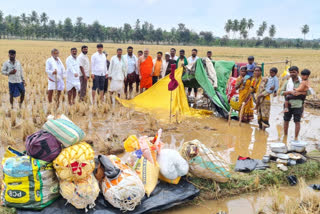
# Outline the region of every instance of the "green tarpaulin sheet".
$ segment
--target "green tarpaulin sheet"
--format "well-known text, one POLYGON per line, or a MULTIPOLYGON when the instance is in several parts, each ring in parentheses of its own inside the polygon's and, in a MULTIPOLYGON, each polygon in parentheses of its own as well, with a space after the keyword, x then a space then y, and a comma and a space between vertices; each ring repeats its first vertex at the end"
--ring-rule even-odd
MULTIPOLYGON (((202 63, 202 59, 198 59, 196 62, 196 66, 195 73, 187 73, 182 77, 185 87, 199 87, 199 85, 214 103, 219 114, 227 119, 230 108, 227 97, 226 92, 227 83, 235 63, 231 61, 212 61, 217 74, 218 84, 218 88, 216 92, 208 78, 207 72, 202 63)), ((238 115, 237 112, 233 112, 232 117, 236 117, 238 115)))

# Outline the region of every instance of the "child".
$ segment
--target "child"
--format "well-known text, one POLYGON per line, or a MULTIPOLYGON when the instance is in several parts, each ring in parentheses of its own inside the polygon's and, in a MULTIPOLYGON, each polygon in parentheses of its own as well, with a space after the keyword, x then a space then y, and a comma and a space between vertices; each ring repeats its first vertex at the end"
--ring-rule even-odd
POLYGON ((310 70, 306 69, 304 69, 301 73, 301 78, 302 80, 298 88, 294 89, 294 95, 292 94, 285 96, 285 104, 284 112, 289 112, 289 100, 294 99, 300 99, 304 101, 306 97, 305 92, 307 92, 309 89, 309 83, 308 79, 311 73, 310 70))
POLYGON ((259 94, 256 101, 256 105, 255 110, 257 110, 262 101, 260 100, 262 99, 269 94, 273 94, 276 95, 276 93, 279 88, 279 81, 277 77, 278 69, 274 67, 270 69, 270 77, 269 77, 266 85, 264 90, 259 94))
POLYGON ((248 64, 246 65, 247 69, 247 73, 251 78, 253 75, 254 69, 256 66, 255 61, 254 63, 254 58, 253 56, 249 56, 248 59, 248 64))

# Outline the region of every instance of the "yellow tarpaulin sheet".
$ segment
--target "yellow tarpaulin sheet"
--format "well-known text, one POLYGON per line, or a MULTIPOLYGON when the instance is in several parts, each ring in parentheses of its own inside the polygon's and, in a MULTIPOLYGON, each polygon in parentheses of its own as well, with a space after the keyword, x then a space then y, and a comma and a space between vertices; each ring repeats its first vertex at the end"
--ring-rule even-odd
MULTIPOLYGON (((170 81, 169 75, 160 80, 154 85, 143 93, 130 100, 117 99, 123 106, 134 109, 134 110, 146 113, 149 113, 158 118, 163 120, 169 119, 170 115, 170 103, 171 91, 168 90, 168 85, 170 81)), ((175 77, 179 84, 179 85, 172 93, 172 115, 177 116, 179 120, 185 116, 190 116, 199 117, 204 116, 209 114, 212 115, 212 111, 194 109, 189 107, 183 83, 181 79, 183 71, 183 68, 180 68, 175 71, 175 77)))

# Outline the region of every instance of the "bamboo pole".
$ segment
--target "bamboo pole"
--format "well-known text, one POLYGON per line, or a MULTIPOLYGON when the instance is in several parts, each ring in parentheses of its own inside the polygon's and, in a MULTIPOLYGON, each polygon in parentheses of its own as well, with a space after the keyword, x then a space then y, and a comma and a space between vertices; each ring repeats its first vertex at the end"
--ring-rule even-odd
POLYGON ((230 108, 228 120, 228 125, 230 128, 231 120, 231 114, 233 109, 232 108, 231 106, 230 108))

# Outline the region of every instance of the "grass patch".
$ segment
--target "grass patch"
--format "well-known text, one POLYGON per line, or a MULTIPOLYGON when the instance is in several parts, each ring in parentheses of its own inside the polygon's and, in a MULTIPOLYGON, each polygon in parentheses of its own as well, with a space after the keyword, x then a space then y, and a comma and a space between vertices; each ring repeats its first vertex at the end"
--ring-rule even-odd
POLYGON ((193 177, 188 179, 196 186, 201 189, 200 197, 204 199, 215 199, 237 195, 241 194, 260 190, 275 185, 277 186, 282 185, 288 185, 287 176, 290 175, 294 175, 300 178, 304 178, 305 180, 309 180, 316 177, 320 175, 320 162, 312 160, 308 160, 306 163, 288 167, 289 168, 287 172, 284 172, 278 169, 277 168, 275 163, 271 163, 269 169, 263 170, 255 170, 250 173, 246 173, 234 172, 231 177, 229 181, 225 183, 217 183, 211 180, 193 177))
POLYGON ((0 207, 0 214, 15 214, 16 213, 16 209, 14 208, 9 208, 1 206, 0 207))

